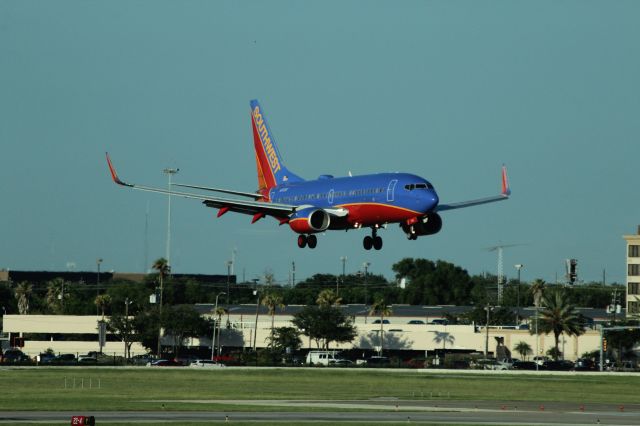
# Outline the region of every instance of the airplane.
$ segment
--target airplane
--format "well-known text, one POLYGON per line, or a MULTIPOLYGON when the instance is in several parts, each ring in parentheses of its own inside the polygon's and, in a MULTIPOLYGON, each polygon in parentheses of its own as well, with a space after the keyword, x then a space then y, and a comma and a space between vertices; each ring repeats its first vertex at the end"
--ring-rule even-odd
POLYGON ((442 227, 440 212, 506 200, 511 194, 505 165, 502 169, 502 190, 499 195, 448 204, 440 204, 438 195, 433 185, 424 178, 409 173, 380 173, 356 176, 336 177, 324 174, 313 180, 306 180, 291 171, 285 166, 274 137, 267 123, 264 111, 257 100, 251 100, 250 104, 251 110, 251 121, 258 176, 258 191, 247 192, 196 185, 174 183, 172 186, 235 196, 211 196, 190 192, 182 192, 138 185, 124 182, 118 176, 108 153, 107 162, 113 181, 117 184, 128 188, 200 200, 205 206, 218 209, 217 218, 231 211, 252 216, 252 224, 267 216, 275 218, 282 225, 287 224, 298 235, 297 242, 299 248, 315 248, 317 244, 317 234, 330 230, 347 230, 370 228, 372 233, 363 238, 364 250, 381 250, 383 242, 377 231, 397 222, 409 240, 438 233, 442 227))

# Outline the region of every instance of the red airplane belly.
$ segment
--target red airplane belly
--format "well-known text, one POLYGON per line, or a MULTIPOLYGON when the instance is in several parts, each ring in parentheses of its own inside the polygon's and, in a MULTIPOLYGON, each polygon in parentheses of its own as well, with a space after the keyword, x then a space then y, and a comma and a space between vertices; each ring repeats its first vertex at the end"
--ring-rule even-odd
POLYGON ((349 224, 360 224, 366 226, 378 224, 403 221, 414 217, 420 213, 399 207, 375 203, 360 203, 341 206, 349 210, 348 218, 349 224))

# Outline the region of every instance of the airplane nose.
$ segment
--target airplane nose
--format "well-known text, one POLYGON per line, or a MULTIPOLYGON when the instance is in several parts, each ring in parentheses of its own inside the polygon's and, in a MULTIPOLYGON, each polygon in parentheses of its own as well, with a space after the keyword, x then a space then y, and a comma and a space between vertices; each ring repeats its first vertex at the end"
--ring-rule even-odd
POLYGON ((439 198, 437 194, 434 189, 433 191, 432 189, 426 192, 425 197, 426 207, 425 211, 431 211, 437 206, 439 202, 439 198))

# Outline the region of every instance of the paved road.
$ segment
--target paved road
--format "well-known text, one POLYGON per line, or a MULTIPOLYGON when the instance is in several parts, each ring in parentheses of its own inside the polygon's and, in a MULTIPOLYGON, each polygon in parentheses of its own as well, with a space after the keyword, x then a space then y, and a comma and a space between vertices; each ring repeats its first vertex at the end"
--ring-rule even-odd
MULTIPOLYGON (((406 422, 449 423, 529 425, 587 425, 591 424, 612 425, 640 425, 640 404, 628 405, 623 407, 605 404, 592 404, 584 406, 568 403, 552 403, 543 405, 530 403, 510 403, 502 405, 498 402, 478 401, 410 401, 386 400, 349 401, 232 401, 246 405, 270 406, 271 411, 275 406, 292 407, 325 408, 326 412, 308 411, 286 412, 282 411, 258 412, 182 411, 92 412, 91 413, 39 411, 0 412, 0 423, 15 424, 22 422, 56 422, 69 421, 72 415, 94 415, 97 421, 164 422, 207 421, 215 422, 234 421, 266 421, 298 423, 313 421, 342 422, 406 422), (365 410, 356 412, 337 412, 332 410, 352 409, 365 410)), ((232 403, 218 400, 217 403, 232 403)))

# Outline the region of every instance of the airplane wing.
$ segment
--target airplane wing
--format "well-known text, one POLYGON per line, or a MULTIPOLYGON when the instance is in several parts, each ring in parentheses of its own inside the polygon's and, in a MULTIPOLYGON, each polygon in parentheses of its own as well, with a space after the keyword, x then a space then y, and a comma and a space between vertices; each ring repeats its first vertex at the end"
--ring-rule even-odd
POLYGON ((453 203, 445 204, 439 204, 436 209, 437 212, 450 210, 474 206, 484 204, 505 200, 509 198, 511 191, 509 186, 506 167, 504 165, 502 168, 502 190, 500 195, 489 197, 453 203))
MULTIPOLYGON (((282 218, 289 217, 297 208, 297 206, 256 201, 217 197, 213 197, 186 192, 179 192, 127 183, 123 181, 119 178, 107 152, 106 158, 113 181, 119 185, 143 191, 153 192, 186 198, 201 200, 206 206, 220 209, 218 216, 220 216, 228 211, 254 215, 254 221, 267 215, 282 218)), ((246 196, 251 193, 243 193, 238 191, 222 190, 217 192, 226 192, 232 194, 246 196)), ((198 187, 186 185, 180 185, 182 186, 206 189, 205 187, 198 187)), ((252 194, 251 197, 261 197, 257 194, 252 194)), ((208 190, 214 190, 212 187, 208 190)))

